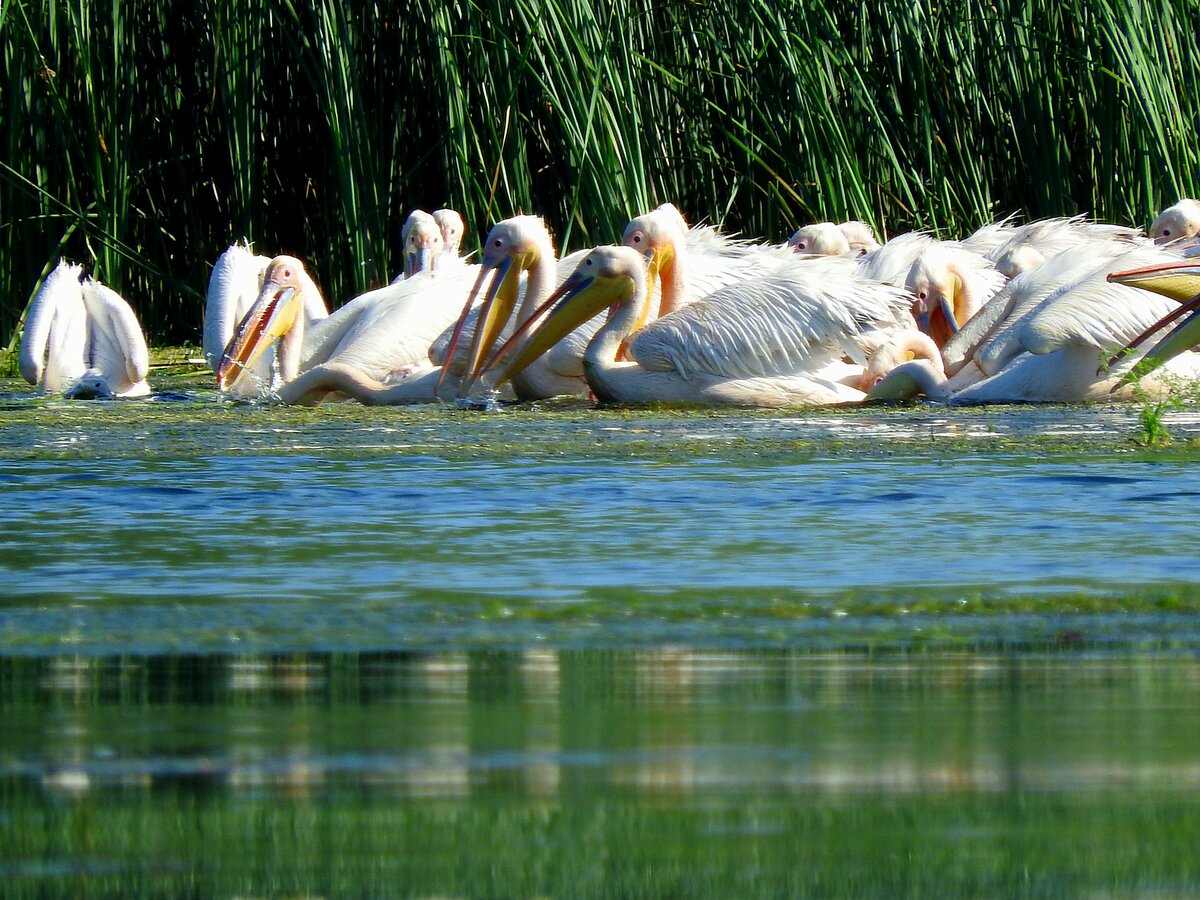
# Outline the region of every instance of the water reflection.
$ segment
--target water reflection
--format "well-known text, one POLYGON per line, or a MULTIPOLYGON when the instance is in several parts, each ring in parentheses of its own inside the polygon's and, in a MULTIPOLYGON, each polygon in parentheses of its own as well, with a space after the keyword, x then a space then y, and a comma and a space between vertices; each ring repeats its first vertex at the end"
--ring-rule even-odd
POLYGON ((1194 656, 1114 656, 1081 651, 1052 654, 745 652, 666 646, 651 650, 289 654, 229 656, 0 658, 0 869, 6 896, 147 894, 328 895, 842 895, 1195 894, 1200 883, 1188 862, 1200 831, 1200 665, 1194 656))
POLYGON ((1179 790, 1200 788, 1200 663, 1190 656, 1149 659, 1079 655, 1007 656, 816 655, 798 651, 742 652, 666 648, 631 652, 524 651, 507 653, 358 654, 219 657, 2 659, 0 780, 69 796, 105 789, 265 792, 294 796, 336 793, 364 786, 406 797, 463 798, 495 791, 548 799, 580 787, 676 798, 749 790, 820 794, 1097 790, 1129 787, 1179 790))

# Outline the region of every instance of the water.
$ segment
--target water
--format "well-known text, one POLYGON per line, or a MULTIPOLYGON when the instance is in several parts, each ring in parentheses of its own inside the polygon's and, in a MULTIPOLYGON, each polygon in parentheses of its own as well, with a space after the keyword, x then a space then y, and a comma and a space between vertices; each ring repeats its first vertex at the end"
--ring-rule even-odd
POLYGON ((0 743, 0 878, 6 896, 87 895, 524 896, 898 896, 1194 895, 1200 883, 1194 848, 1200 836, 1200 668, 1194 656, 1113 656, 1102 654, 862 654, 664 649, 648 650, 101 658, 11 658, 0 664, 5 731, 0 743))
POLYGON ((745 896, 1195 894, 1200 758, 1200 568, 1191 526, 1200 485, 1193 446, 1200 418, 1186 411, 1167 418, 1178 441, 1169 453, 1135 448, 1136 411, 1117 409, 884 410, 787 414, 595 410, 551 404, 532 410, 285 410, 219 403, 194 390, 143 403, 69 403, 0 395, 0 895, 745 896))

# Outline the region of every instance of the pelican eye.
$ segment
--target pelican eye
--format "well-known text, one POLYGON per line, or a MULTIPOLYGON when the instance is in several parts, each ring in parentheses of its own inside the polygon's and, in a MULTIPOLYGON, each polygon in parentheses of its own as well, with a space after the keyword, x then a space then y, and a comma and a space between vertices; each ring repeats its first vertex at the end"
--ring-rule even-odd
POLYGON ((633 242, 636 244, 641 242, 641 236, 636 234, 633 238, 633 242))
POLYGON ((802 250, 806 250, 807 246, 806 242, 800 241, 795 245, 797 249, 802 250))
POLYGON ((497 238, 494 242, 494 246, 497 247, 501 247, 502 245, 502 240, 498 239, 497 238))
POLYGON ((1170 234, 1170 230, 1168 229, 1164 229, 1162 233, 1164 237, 1165 236, 1169 236, 1170 234))
POLYGON ((923 301, 927 299, 927 292, 922 291, 918 293, 918 299, 923 301))

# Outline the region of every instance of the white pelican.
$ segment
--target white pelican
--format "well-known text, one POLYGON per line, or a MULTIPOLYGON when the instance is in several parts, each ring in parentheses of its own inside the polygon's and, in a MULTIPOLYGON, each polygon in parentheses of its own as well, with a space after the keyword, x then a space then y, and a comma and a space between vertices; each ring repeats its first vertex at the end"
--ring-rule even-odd
POLYGON ((942 380, 946 378, 944 365, 940 349, 928 335, 916 329, 900 329, 888 335, 870 355, 857 386, 864 394, 870 391, 894 369, 912 360, 922 360, 926 362, 934 376, 942 380))
POLYGON ((402 228, 401 236, 403 251, 403 273, 393 281, 398 281, 416 274, 459 262, 459 249, 464 230, 464 225, 461 215, 451 208, 441 208, 431 214, 416 208, 409 215, 402 228))
POLYGON ((818 256, 825 255, 838 256, 851 254, 850 242, 845 234, 834 222, 820 222, 810 224, 797 229, 788 240, 788 245, 796 253, 818 256))
POLYGON ((828 222, 814 223, 798 229, 789 239, 788 244, 795 252, 808 255, 830 255, 863 256, 878 249, 879 245, 870 226, 855 219, 838 224, 828 222))
POLYGON ((461 241, 465 230, 465 226, 461 215, 455 210, 448 208, 441 208, 434 211, 432 215, 442 234, 444 245, 444 253, 449 259, 459 258, 461 241))
POLYGON ((1110 360, 1114 362, 1124 353, 1136 348, 1167 325, 1178 322, 1172 330, 1156 344, 1146 351, 1142 359, 1121 381, 1127 383, 1150 373, 1200 343, 1200 316, 1196 315, 1200 307, 1200 259, 1162 261, 1109 274, 1108 279, 1113 282, 1155 292, 1177 302, 1178 306, 1127 342, 1119 355, 1110 360))
POLYGON ((433 270, 437 260, 445 252, 445 238, 440 225, 432 215, 420 209, 414 209, 406 219, 401 232, 403 260, 403 272, 400 278, 408 278, 421 271, 433 270))
MULTIPOLYGON (((868 399, 904 399, 922 394, 934 399, 973 403, 996 402, 1065 402, 1107 400, 1116 387, 1116 398, 1133 399, 1137 393, 1123 385, 1122 377, 1130 364, 1126 361, 1112 370, 1097 370, 1104 353, 1130 340, 1158 318, 1170 304, 1163 299, 1105 280, 1112 267, 1161 258, 1161 252, 1147 246, 1126 246, 1114 241, 1099 240, 1064 252, 1009 282, 942 350, 949 379, 920 360, 898 366, 872 390, 868 399)), ((1174 376, 1193 377, 1194 361, 1188 359, 1174 367, 1174 376)), ((1145 385, 1146 389, 1165 390, 1165 385, 1145 385)))
POLYGON ((767 276, 741 281, 633 331, 644 318, 647 301, 647 257, 627 246, 592 249, 551 299, 556 304, 546 316, 528 320, 541 322, 517 350, 522 334, 515 334, 488 366, 506 354, 510 359, 497 380, 512 378, 569 330, 611 306, 610 315, 588 346, 583 360, 587 379, 598 399, 607 402, 672 402, 766 406, 824 405, 858 401, 864 394, 819 372, 857 349, 859 333, 870 328, 892 328, 907 309, 909 298, 892 288, 847 277, 845 267, 808 263, 808 275, 767 276), (617 362, 618 354, 626 343, 635 362, 617 362))
POLYGON ((47 277, 30 304, 19 352, 19 365, 22 376, 42 393, 60 393, 73 398, 139 397, 151 393, 146 380, 149 366, 148 351, 142 330, 132 309, 117 293, 89 277, 81 282, 82 267, 62 260, 47 277))
POLYGON ((461 266, 444 273, 437 271, 423 272, 355 298, 328 317, 306 327, 298 314, 307 282, 301 262, 291 257, 277 257, 269 266, 261 294, 230 343, 218 381, 223 390, 235 389, 244 372, 274 341, 300 343, 299 365, 289 373, 275 393, 285 403, 314 405, 346 384, 345 369, 356 371, 364 383, 404 380, 411 396, 395 396, 394 402, 415 402, 434 399, 433 388, 437 373, 428 357, 430 344, 453 322, 478 266, 461 266))
MULTIPOLYGON (((214 373, 220 372, 224 353, 236 330, 265 288, 265 277, 271 258, 253 254, 247 243, 234 243, 218 258, 211 273, 206 296, 202 346, 205 357, 214 373)), ((278 356, 280 376, 287 380, 299 370, 302 353, 303 326, 311 326, 328 315, 324 301, 316 285, 297 261, 298 288, 303 299, 301 326, 292 339, 280 344, 278 356)), ((261 352, 245 368, 248 374, 237 382, 228 384, 223 388, 236 396, 256 397, 270 388, 277 354, 261 352)))
MULTIPOLYGON (((489 274, 492 280, 471 327, 470 341, 458 395, 465 398, 481 374, 487 352, 498 342, 505 330, 524 324, 560 281, 560 269, 571 270, 580 253, 557 260, 549 231, 540 217, 521 215, 501 221, 493 226, 484 242, 480 273, 444 355, 443 376, 455 366, 456 347, 464 340, 471 307, 489 274)), ((562 396, 587 396, 588 390, 582 367, 582 354, 595 328, 588 327, 573 336, 564 332, 562 343, 536 365, 529 366, 512 384, 518 398, 525 400, 562 396)))
POLYGON ((1200 234, 1200 200, 1185 198, 1160 212, 1151 225, 1149 234, 1156 244, 1165 244, 1192 238, 1200 234))
POLYGON ((1012 228, 1006 241, 986 255, 999 272, 1010 278, 1036 267, 1049 258, 1073 247, 1091 243, 1097 240, 1109 240, 1131 244, 1146 242, 1139 229, 1090 221, 1081 216, 1040 220, 1012 228))

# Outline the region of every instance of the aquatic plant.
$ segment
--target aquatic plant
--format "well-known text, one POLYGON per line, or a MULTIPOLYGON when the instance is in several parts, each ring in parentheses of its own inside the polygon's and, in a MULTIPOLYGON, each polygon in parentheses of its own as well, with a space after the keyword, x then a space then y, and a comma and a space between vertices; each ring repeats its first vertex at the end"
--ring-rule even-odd
POLYGON ((416 6, 383 0, 364 8, 289 0, 120 1, 7 0, 0 10, 0 344, 14 344, 25 302, 60 254, 88 263, 137 308, 152 339, 174 342, 196 337, 209 264, 231 240, 246 235, 263 249, 307 256, 325 293, 339 302, 399 270, 398 228, 410 206, 459 205, 476 234, 497 218, 519 211, 543 213, 567 248, 613 239, 628 215, 669 198, 694 217, 749 235, 780 239, 804 221, 857 216, 881 231, 923 227, 959 234, 1003 212, 1040 216, 1086 211, 1114 221, 1145 222, 1155 209, 1200 188, 1200 59, 1190 50, 1200 26, 1200 6, 1189 0, 1112 2, 1092 0, 879 4, 843 0, 822 4, 744 0, 733 7, 639 1, 609 10, 571 0, 480 0, 467 6, 416 6))
POLYGON ((1169 398, 1151 403, 1144 403, 1139 411, 1138 426, 1134 438, 1135 443, 1143 447, 1152 447, 1161 446, 1171 442, 1173 438, 1165 423, 1165 416, 1168 410, 1179 408, 1179 402, 1173 398, 1169 398))

